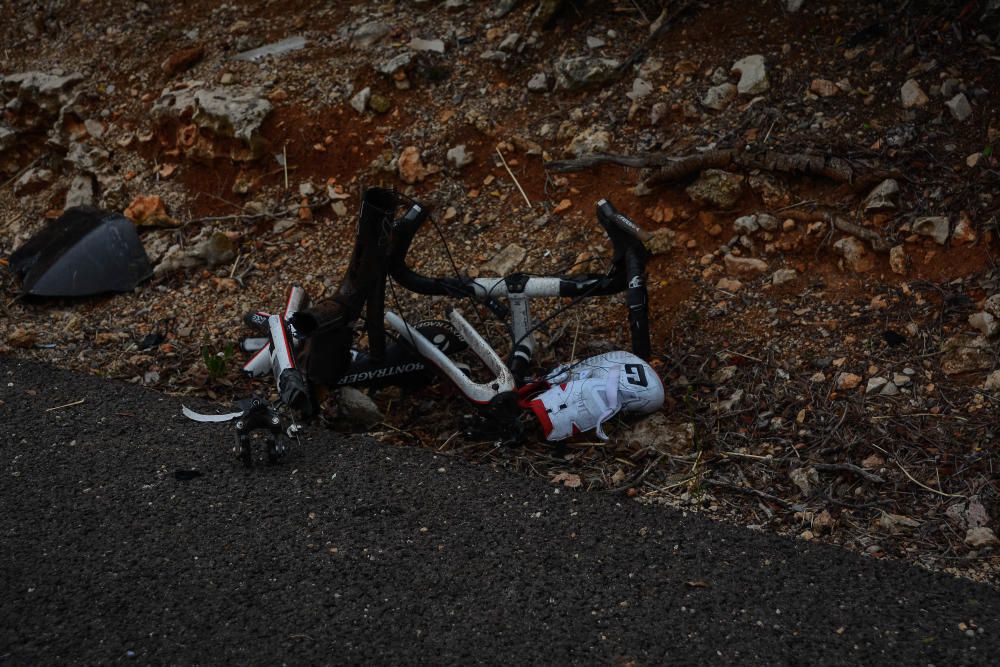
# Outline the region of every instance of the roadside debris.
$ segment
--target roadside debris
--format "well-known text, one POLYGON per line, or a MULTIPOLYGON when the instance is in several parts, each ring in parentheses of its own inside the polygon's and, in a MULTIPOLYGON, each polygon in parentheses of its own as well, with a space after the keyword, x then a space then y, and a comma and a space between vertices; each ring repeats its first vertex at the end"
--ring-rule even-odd
POLYGON ((20 247, 10 256, 10 269, 21 279, 23 293, 35 296, 54 296, 69 297, 88 296, 108 292, 128 292, 153 274, 150 263, 131 221, 120 215, 89 208, 76 208, 67 211, 20 247))

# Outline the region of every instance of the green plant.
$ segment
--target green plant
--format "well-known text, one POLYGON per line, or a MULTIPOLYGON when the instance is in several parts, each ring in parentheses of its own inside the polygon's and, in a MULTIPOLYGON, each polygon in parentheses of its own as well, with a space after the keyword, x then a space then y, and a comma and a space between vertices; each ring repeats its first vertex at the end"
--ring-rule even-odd
POLYGON ((214 351, 211 345, 204 344, 201 349, 203 359, 210 379, 217 380, 221 378, 226 374, 229 362, 234 355, 234 347, 231 343, 227 343, 225 347, 219 351, 214 351))

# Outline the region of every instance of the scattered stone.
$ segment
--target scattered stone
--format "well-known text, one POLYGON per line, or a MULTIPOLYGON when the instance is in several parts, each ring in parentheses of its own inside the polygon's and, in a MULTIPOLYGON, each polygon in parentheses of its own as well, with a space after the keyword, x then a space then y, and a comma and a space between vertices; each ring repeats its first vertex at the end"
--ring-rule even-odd
POLYGON ((737 98, 738 94, 737 86, 731 83, 724 83, 719 85, 709 88, 701 101, 702 105, 712 110, 721 111, 725 109, 737 98))
POLYGON ((302 49, 306 46, 307 41, 304 36, 299 35, 289 37, 285 39, 243 52, 236 54, 232 59, 237 61, 260 62, 267 58, 282 55, 286 53, 302 49))
POLYGON ((653 86, 642 78, 636 78, 633 82, 632 88, 630 92, 626 93, 626 97, 627 97, 634 102, 637 102, 648 95, 653 91, 653 86))
POLYGON ((792 482, 800 489, 802 496, 807 497, 812 495, 815 486, 819 484, 819 476, 817 470, 810 466, 808 467, 801 467, 790 470, 789 475, 792 482))
POLYGON ((926 106, 929 99, 915 79, 910 79, 905 82, 900 91, 903 107, 907 109, 926 106))
POLYGON ((404 69, 409 66, 413 59, 413 53, 409 51, 404 51, 379 66, 379 71, 383 74, 391 76, 404 69))
POLYGON ((272 104, 255 89, 232 86, 212 89, 194 88, 164 92, 152 107, 152 115, 162 122, 167 121, 184 124, 178 132, 177 147, 195 157, 211 159, 225 154, 233 160, 242 161, 256 159, 262 155, 266 146, 261 133, 263 123, 273 109, 272 104), (238 139, 227 151, 224 143, 219 140, 238 139))
POLYGON ((964 541, 968 545, 976 549, 997 546, 1000 542, 992 529, 985 527, 975 527, 968 530, 964 541))
POLYGON ((1000 294, 994 294, 986 299, 983 304, 983 310, 992 315, 1000 321, 1000 294))
MULTIPOLYGON (((968 167, 973 168, 979 165, 983 158, 982 152, 976 152, 968 155, 965 161, 968 167)), ((0 143, 0 150, 2 150, 2 143, 0 143)))
POLYGON ((392 105, 391 99, 385 96, 377 94, 373 94, 369 100, 369 107, 376 113, 381 114, 385 114, 391 109, 392 105))
POLYGON ((790 13, 797 13, 802 7, 804 3, 804 0, 784 0, 785 9, 790 13))
POLYGON ((65 209, 81 206, 90 206, 94 205, 95 193, 94 177, 89 174, 77 174, 72 180, 68 191, 66 195, 64 206, 65 209))
POLYGON ((780 178, 768 173, 751 174, 748 180, 751 189, 759 196, 766 207, 773 209, 777 209, 790 204, 791 200, 788 188, 780 178))
POLYGON ((918 218, 913 223, 911 229, 916 234, 933 238, 936 243, 943 245, 947 242, 949 234, 949 219, 944 216, 931 216, 918 218))
POLYGON ((443 41, 439 39, 433 39, 427 40, 415 37, 410 40, 408 45, 411 50, 418 51, 428 51, 441 54, 445 53, 445 45, 443 41))
POLYGON ((235 258, 237 251, 236 243, 222 232, 206 230, 199 235, 191 246, 184 248, 178 245, 171 246, 154 269, 154 276, 160 276, 181 269, 188 269, 203 265, 211 267, 230 262, 235 258))
POLYGON ((39 167, 33 167, 24 172, 17 180, 14 185, 14 193, 19 196, 28 195, 36 193, 47 188, 54 178, 54 174, 51 170, 39 167))
POLYGON ((586 36, 586 44, 589 49, 597 49, 601 48, 606 45, 606 42, 602 39, 592 36, 586 36))
POLYGON ((362 24, 355 30, 351 37, 351 42, 355 47, 365 48, 369 47, 386 35, 391 31, 391 26, 385 22, 374 20, 362 24))
POLYGON ((769 269, 767 263, 759 259, 738 257, 728 253, 724 257, 724 262, 727 272, 732 275, 745 276, 752 276, 764 273, 769 269))
POLYGON ((882 377, 873 377, 868 380, 865 391, 866 394, 870 394, 874 392, 879 391, 889 384, 889 379, 882 377))
POLYGON ((918 528, 922 523, 910 517, 886 512, 883 511, 879 519, 879 523, 882 528, 891 533, 898 533, 918 528))
POLYGON ((833 244, 833 248, 834 252, 844 258, 846 265, 852 270, 858 272, 863 272, 871 270, 874 266, 874 260, 867 252, 862 241, 852 236, 842 238, 833 244))
POLYGON ((993 354, 992 347, 985 337, 977 336, 971 339, 965 334, 956 334, 942 343, 941 348, 941 369, 945 374, 950 375, 990 369, 993 364, 993 354))
POLYGON ((810 87, 810 91, 821 97, 832 97, 839 94, 840 90, 834 82, 826 79, 817 78, 812 80, 810 87))
POLYGON ((725 209, 734 207, 742 195, 743 176, 717 169, 705 169, 693 184, 687 187, 685 191, 692 200, 700 204, 725 209))
POLYGON ((898 275, 906 275, 909 259, 906 253, 903 245, 898 245, 891 248, 889 254, 889 261, 891 270, 898 275))
POLYGON ((969 316, 968 321, 970 325, 984 335, 989 338, 996 336, 1000 331, 1000 322, 992 314, 985 312, 978 312, 969 316))
POLYGON ((606 82, 612 79, 621 63, 614 59, 579 56, 558 59, 555 64, 557 84, 560 88, 572 90, 606 82))
POLYGON ((480 267, 480 275, 491 276, 506 276, 512 273, 523 262, 527 255, 527 250, 516 244, 510 244, 500 251, 480 267))
POLYGON ((779 227, 781 223, 779 221, 775 216, 765 213, 758 213, 756 217, 757 222, 761 229, 768 231, 776 231, 779 227))
POLYGON ((175 226, 180 224, 168 215, 162 198, 158 195, 136 196, 124 212, 124 216, 131 220, 138 226, 175 226))
POLYGON ((879 393, 883 396, 894 396, 899 394, 899 387, 892 382, 887 382, 879 393))
POLYGON ((772 274, 771 279, 772 284, 776 286, 788 283, 794 281, 798 276, 798 272, 794 269, 779 269, 772 274))
POLYGON ((722 291, 733 293, 737 293, 743 287, 743 283, 736 279, 728 278, 723 277, 716 283, 716 288, 722 291))
POLYGON ((339 417, 349 422, 365 427, 381 422, 384 418, 375 402, 365 393, 352 386, 345 386, 340 388, 337 403, 339 417))
POLYGON ((170 78, 189 69, 199 62, 204 58, 205 52, 204 47, 200 46, 194 46, 174 52, 165 60, 161 64, 161 68, 165 75, 170 78))
POLYGON ((967 214, 963 213, 960 217, 952 233, 952 242, 954 243, 971 245, 975 243, 977 239, 977 235, 972 223, 967 214))
POLYGON ((893 209, 897 208, 896 200, 900 190, 898 183, 895 179, 886 179, 874 188, 868 195, 865 200, 864 209, 866 213, 870 212, 893 209))
POLYGON ((972 113, 972 109, 967 98, 964 93, 959 93, 945 103, 953 118, 959 122, 963 122, 969 118, 972 113))
POLYGON ((353 109, 359 113, 364 113, 372 96, 372 92, 370 87, 365 87, 356 94, 350 99, 350 104, 353 109))
POLYGON ((426 167, 421 160, 420 150, 415 146, 407 146, 401 153, 397 161, 398 172, 400 179, 409 184, 414 184, 420 182, 429 175, 436 172, 436 169, 426 167))
POLYGON ((597 126, 592 126, 581 132, 574 137, 570 143, 568 151, 576 157, 580 157, 595 153, 602 153, 607 152, 610 146, 611 136, 608 131, 597 126))
POLYGON ((997 370, 990 373, 984 383, 982 388, 989 390, 996 390, 1000 389, 1000 370, 997 370))
POLYGON ((652 232, 649 238, 645 243, 646 248, 652 255, 660 255, 668 253, 674 247, 675 241, 675 233, 671 230, 667 228, 659 228, 652 232))
POLYGON ((746 95, 758 95, 768 90, 769 86, 766 72, 765 61, 763 55, 756 54, 742 58, 733 64, 731 71, 740 75, 740 79, 737 85, 738 94, 746 95))
POLYGON ((637 423, 627 432, 620 436, 631 446, 648 447, 658 452, 679 455, 689 454, 694 449, 694 425, 690 423, 676 424, 670 423, 663 412, 657 412, 637 423))
POLYGON ((510 52, 515 50, 520 39, 520 33, 512 32, 507 34, 498 47, 501 51, 510 52))
POLYGON ((447 151, 446 158, 456 169, 460 169, 469 164, 473 161, 472 154, 467 151, 464 144, 460 144, 455 146, 447 151))
POLYGON ((72 88, 85 79, 80 73, 73 73, 65 76, 49 74, 37 71, 22 72, 2 77, 3 87, 14 89, 16 98, 20 100, 29 100, 40 108, 43 112, 53 115, 59 112, 60 108, 69 101, 72 88))
POLYGON ((760 229, 756 215, 740 216, 733 222, 733 228, 735 233, 743 235, 749 235, 760 229))
POLYGON ((836 388, 842 391, 846 391, 854 389, 859 386, 862 380, 861 376, 848 372, 842 372, 837 375, 835 383, 836 388))
POLYGON ((537 72, 528 80, 527 87, 529 91, 537 93, 546 92, 549 86, 548 79, 544 72, 537 72))

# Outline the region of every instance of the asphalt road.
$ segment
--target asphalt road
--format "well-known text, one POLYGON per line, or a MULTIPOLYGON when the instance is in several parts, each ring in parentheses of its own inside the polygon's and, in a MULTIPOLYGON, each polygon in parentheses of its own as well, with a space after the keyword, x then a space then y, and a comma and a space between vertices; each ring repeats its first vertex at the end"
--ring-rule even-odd
POLYGON ((0 356, 0 664, 105 664, 119 662, 192 664, 499 663, 670 664, 997 664, 1000 641, 1000 593, 993 588, 831 548, 769 536, 609 495, 566 490, 426 451, 385 447, 362 438, 348 439, 316 428, 285 465, 246 471, 230 457, 231 427, 195 424, 180 417, 180 400, 141 389, 0 356), (201 476, 185 481, 175 479, 176 470, 199 470, 201 476), (959 623, 976 626, 969 637, 959 623))

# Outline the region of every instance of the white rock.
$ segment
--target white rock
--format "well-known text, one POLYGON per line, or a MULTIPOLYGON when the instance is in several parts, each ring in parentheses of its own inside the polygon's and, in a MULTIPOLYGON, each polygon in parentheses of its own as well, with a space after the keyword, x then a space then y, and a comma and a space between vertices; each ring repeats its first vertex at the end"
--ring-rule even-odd
POLYGON ((767 91, 769 87, 766 71, 765 62, 763 55, 756 54, 739 59, 731 68, 732 72, 740 74, 740 80, 737 85, 738 94, 749 95, 756 95, 767 91))
POLYGON ((527 255, 527 250, 516 244, 510 244, 495 255, 480 267, 480 274, 487 276, 505 276, 511 273, 523 262, 527 255))
POLYGON ((760 227, 757 220, 757 216, 753 215, 746 216, 742 216, 736 219, 733 224, 734 231, 738 234, 751 234, 761 228, 760 227))
POLYGON ((70 208, 80 206, 90 206, 94 204, 95 193, 94 180, 90 174, 78 174, 73 178, 68 191, 66 195, 64 208, 70 208))
POLYGON ((1000 294, 994 294, 986 299, 983 305, 983 310, 998 319, 1000 319, 1000 294))
POLYGON ((798 272, 794 269, 779 269, 772 274, 771 279, 772 284, 776 286, 784 284, 795 280, 798 276, 798 272))
POLYGON ((724 258, 724 262, 727 272, 733 275, 737 275, 750 276, 763 273, 767 271, 768 265, 761 259, 737 257, 731 254, 726 254, 724 258))
POLYGON ((603 47, 607 43, 602 39, 597 37, 591 36, 586 37, 586 43, 589 49, 597 49, 603 47))
POLYGON ((929 100, 917 81, 913 79, 908 79, 900 89, 901 100, 904 108, 924 107, 929 100))
POLYGON ((415 37, 410 40, 408 45, 411 50, 418 51, 428 51, 443 54, 445 51, 445 45, 443 41, 439 39, 432 39, 428 40, 415 37))
POLYGON ((528 90, 532 92, 544 92, 548 90, 548 80, 546 74, 543 72, 538 72, 529 79, 527 86, 528 90))
POLYGON ((596 126, 588 128, 574 137, 571 142, 568 149, 570 153, 577 157, 594 153, 600 153, 607 152, 610 146, 611 136, 608 131, 596 126))
POLYGON ((447 151, 446 158, 455 168, 460 169, 473 161, 472 154, 467 151, 464 144, 460 144, 455 146, 447 151))
POLYGON ((971 326, 987 337, 993 337, 1000 333, 1000 322, 991 314, 987 312, 978 312, 969 316, 968 321, 971 326))
POLYGON ((776 231, 779 227, 781 223, 775 216, 765 213, 760 213, 756 215, 757 222, 761 229, 768 231, 776 231))
POLYGON ((983 388, 989 390, 996 390, 1000 389, 1000 370, 997 370, 990 373, 983 385, 983 388))
POLYGON ((879 391, 889 383, 889 379, 882 377, 873 377, 868 380, 865 391, 866 394, 870 394, 876 391, 879 391))
POLYGON ((369 101, 372 95, 371 87, 365 87, 351 98, 349 105, 359 113, 364 113, 367 107, 369 101))
POLYGON ((883 396, 894 396, 899 394, 899 389, 897 385, 892 382, 887 382, 879 393, 883 396))
POLYGON ((340 388, 338 400, 338 410, 341 417, 349 421, 365 426, 381 422, 384 418, 376 404, 368 395, 353 387, 345 386, 340 388))
POLYGON ((785 9, 790 13, 797 13, 802 7, 804 3, 804 0, 784 0, 785 9))
POLYGON ((951 114, 956 121, 963 122, 969 118, 972 113, 972 109, 967 98, 964 93, 959 93, 945 103, 951 114))
POLYGON ((949 219, 944 216, 932 216, 917 218, 912 225, 912 231, 916 234, 930 237, 934 239, 936 243, 943 245, 946 243, 949 235, 949 219))
POLYGON ((630 92, 626 93, 626 96, 633 101, 637 101, 647 96, 653 90, 653 86, 645 80, 641 78, 636 78, 633 82, 632 88, 630 92))
POLYGON ((1000 542, 992 529, 985 527, 977 527, 968 529, 964 542, 968 545, 977 549, 989 546, 997 546, 1000 542))
POLYGON ((845 262, 852 270, 860 272, 866 271, 872 268, 873 263, 861 241, 854 237, 845 237, 834 243, 833 250, 839 255, 844 258, 845 262))
POLYGON ((735 100, 738 94, 737 86, 731 83, 724 83, 719 85, 709 88, 701 101, 702 105, 710 109, 718 111, 724 110, 735 100))
POLYGON ((897 208, 896 199, 900 190, 898 183, 895 179, 886 179, 874 188, 868 195, 865 200, 864 209, 867 212, 878 210, 893 209, 897 208))

